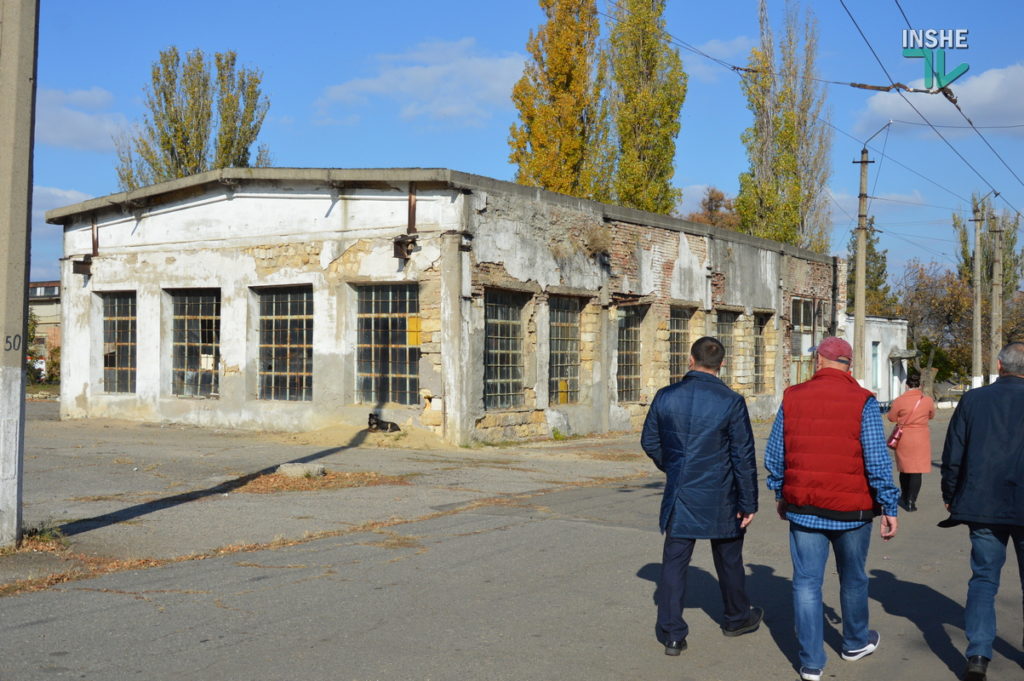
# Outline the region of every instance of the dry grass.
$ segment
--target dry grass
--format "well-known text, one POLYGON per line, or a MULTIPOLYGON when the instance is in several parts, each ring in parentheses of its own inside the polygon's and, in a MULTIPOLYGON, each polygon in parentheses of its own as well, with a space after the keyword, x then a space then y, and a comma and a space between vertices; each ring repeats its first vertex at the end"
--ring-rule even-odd
POLYGON ((409 485, 408 475, 390 476, 374 472, 329 472, 322 476, 290 477, 276 473, 260 476, 233 491, 242 493, 263 494, 282 492, 300 492, 388 485, 409 485))

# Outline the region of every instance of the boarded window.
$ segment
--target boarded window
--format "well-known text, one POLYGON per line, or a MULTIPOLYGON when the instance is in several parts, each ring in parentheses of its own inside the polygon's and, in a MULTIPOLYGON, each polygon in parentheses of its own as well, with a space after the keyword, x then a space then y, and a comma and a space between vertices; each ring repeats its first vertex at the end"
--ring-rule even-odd
POLYGON ((518 407, 524 405, 524 378, 522 313, 527 299, 524 295, 500 291, 487 291, 485 296, 484 400, 486 409, 502 409, 518 407))
POLYGON ((694 310, 678 307, 672 307, 670 311, 669 328, 669 364, 670 382, 675 383, 682 379, 688 371, 690 343, 689 334, 689 324, 694 310))
POLYGON ((640 329, 645 309, 638 306, 630 306, 618 309, 617 373, 617 395, 619 403, 628 402, 636 402, 640 400, 641 373, 640 362, 640 329))
POLYGON ((570 404, 579 402, 580 340, 580 319, 581 301, 576 298, 558 296, 549 298, 549 324, 550 338, 549 367, 549 404, 570 404))
POLYGON ((312 399, 313 341, 313 298, 311 286, 300 286, 258 290, 259 306, 259 352, 258 399, 308 401, 312 399))
POLYGON ((214 397, 219 394, 220 334, 220 318, 221 296, 218 289, 171 291, 172 309, 172 395, 192 397, 214 397))
POLYGON ((108 393, 136 393, 136 292, 103 293, 103 371, 104 391, 108 393))
POLYGON ((766 387, 765 374, 767 361, 766 330, 771 318, 771 314, 763 314, 759 313, 754 315, 754 390, 755 394, 760 394, 766 392, 766 387))
POLYGON ((407 405, 416 405, 419 401, 420 320, 418 302, 418 285, 374 285, 357 287, 357 393, 359 402, 380 404, 390 402, 407 405))
POLYGON ((717 314, 717 337, 725 349, 725 357, 719 375, 722 381, 727 385, 731 385, 733 378, 733 367, 737 364, 737 359, 734 355, 734 327, 739 315, 737 312, 719 310, 717 314))

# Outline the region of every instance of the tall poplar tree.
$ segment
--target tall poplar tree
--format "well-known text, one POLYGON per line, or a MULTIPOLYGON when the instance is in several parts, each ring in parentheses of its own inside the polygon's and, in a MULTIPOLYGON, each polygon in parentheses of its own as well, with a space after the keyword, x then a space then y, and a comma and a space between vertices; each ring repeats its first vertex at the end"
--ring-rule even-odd
POLYGON ((519 123, 511 125, 509 141, 511 151, 509 160, 518 166, 515 178, 519 183, 579 197, 607 201, 610 195, 609 182, 612 160, 608 142, 609 129, 607 105, 602 96, 606 84, 607 58, 598 47, 600 24, 595 0, 538 0, 548 20, 535 33, 531 32, 527 45, 530 58, 525 65, 523 75, 513 88, 512 99, 519 112, 519 123))
POLYGON ((251 149, 257 138, 269 106, 269 100, 261 93, 262 74, 257 70, 236 66, 236 52, 215 53, 213 67, 201 50, 186 52, 183 61, 176 47, 172 46, 160 52, 158 59, 152 66, 150 86, 146 90, 146 113, 142 123, 116 140, 118 160, 117 172, 120 186, 125 190, 204 172, 215 168, 261 166, 269 165, 269 156, 265 147, 259 148, 256 160, 251 159, 251 149))
POLYGON ((830 211, 826 186, 830 176, 831 130, 823 119, 827 119, 824 90, 814 81, 818 34, 816 21, 808 10, 801 30, 795 4, 787 1, 783 33, 776 52, 775 40, 768 21, 766 0, 760 0, 760 44, 752 50, 742 87, 754 117, 753 125, 744 132, 742 140, 747 149, 750 166, 740 177, 740 189, 736 203, 743 231, 825 253, 830 249, 830 211))
POLYGON ((610 40, 610 64, 612 75, 612 100, 614 127, 618 153, 613 186, 614 199, 619 205, 666 214, 671 213, 683 193, 670 183, 674 172, 675 139, 679 132, 681 110, 687 91, 687 79, 679 54, 669 45, 664 18, 665 0, 620 0, 613 4, 610 40))

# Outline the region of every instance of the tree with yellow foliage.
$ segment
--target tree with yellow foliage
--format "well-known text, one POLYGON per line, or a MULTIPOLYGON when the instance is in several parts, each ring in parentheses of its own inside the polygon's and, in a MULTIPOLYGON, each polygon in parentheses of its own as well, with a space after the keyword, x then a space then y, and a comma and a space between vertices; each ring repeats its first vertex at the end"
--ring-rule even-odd
POLYGON ((603 98, 607 70, 606 57, 598 48, 600 25, 595 0, 538 0, 548 20, 535 33, 531 32, 527 45, 530 58, 525 65, 523 75, 513 88, 512 99, 519 112, 519 123, 511 125, 509 141, 511 151, 509 160, 518 166, 515 180, 520 183, 578 197, 605 201, 609 200, 612 163, 608 140, 609 132, 607 104, 603 98))

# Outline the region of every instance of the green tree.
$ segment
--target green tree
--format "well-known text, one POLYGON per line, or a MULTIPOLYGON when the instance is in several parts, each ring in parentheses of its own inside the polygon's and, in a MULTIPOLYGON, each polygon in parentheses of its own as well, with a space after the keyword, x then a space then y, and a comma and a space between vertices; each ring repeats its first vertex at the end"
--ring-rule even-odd
MULTIPOLYGON (((874 225, 875 217, 868 217, 865 254, 866 273, 865 282, 865 311, 866 315, 892 316, 897 313, 898 300, 892 292, 888 283, 887 260, 887 250, 879 250, 879 240, 874 225)), ((848 305, 852 310, 854 303, 853 297, 855 290, 857 231, 855 227, 852 231, 847 247, 848 255, 848 279, 847 283, 848 305)))
POLYGON ((612 4, 612 25, 609 43, 610 64, 613 84, 611 97, 617 149, 615 177, 613 185, 614 199, 620 205, 669 215, 681 197, 681 190, 670 185, 674 173, 675 139, 679 132, 681 110, 687 91, 687 79, 679 54, 669 45, 664 18, 665 0, 622 0, 612 4))
MULTIPOLYGON (((981 216, 983 236, 981 245, 982 279, 983 294, 983 299, 990 297, 994 262, 995 231, 1002 230, 1003 303, 1011 301, 1020 286, 1021 278, 1024 274, 1024 249, 1018 250, 1018 231, 1020 224, 1020 216, 1004 211, 999 214, 995 213, 989 199, 979 199, 976 194, 972 198, 972 206, 977 207, 977 214, 981 216)), ((973 283, 974 245, 974 224, 955 212, 952 216, 952 224, 957 235, 960 248, 958 253, 957 272, 964 280, 973 283)))
POLYGON ((600 24, 595 0, 538 0, 547 20, 535 33, 531 31, 527 46, 530 57, 525 65, 523 75, 513 88, 512 99, 519 112, 519 123, 511 125, 509 141, 511 151, 509 161, 517 165, 516 182, 578 197, 607 201, 610 197, 609 181, 614 161, 609 142, 608 105, 603 96, 607 75, 607 57, 598 47, 600 24))
POLYGON ((736 203, 743 231, 825 253, 830 249, 830 213, 827 190, 830 173, 831 130, 828 126, 824 89, 814 80, 818 35, 817 22, 808 9, 801 29, 795 4, 787 2, 782 36, 776 53, 775 39, 769 24, 766 0, 760 0, 760 44, 752 50, 741 86, 755 120, 741 138, 747 150, 750 167, 740 177, 740 189, 736 203))
POLYGON ((269 107, 269 101, 261 92, 262 75, 258 70, 236 66, 236 52, 215 53, 212 65, 201 49, 191 50, 182 57, 174 46, 161 51, 151 70, 151 82, 146 91, 146 114, 142 122, 116 140, 118 160, 117 173, 120 186, 125 190, 200 173, 214 168, 261 166, 269 165, 269 156, 265 147, 259 148, 256 160, 251 159, 251 149, 257 138, 269 107))

